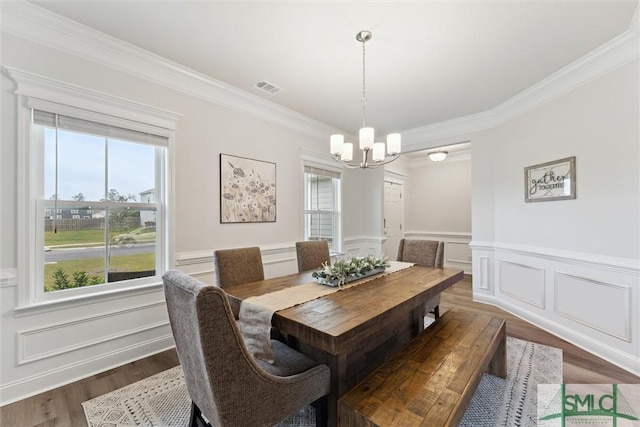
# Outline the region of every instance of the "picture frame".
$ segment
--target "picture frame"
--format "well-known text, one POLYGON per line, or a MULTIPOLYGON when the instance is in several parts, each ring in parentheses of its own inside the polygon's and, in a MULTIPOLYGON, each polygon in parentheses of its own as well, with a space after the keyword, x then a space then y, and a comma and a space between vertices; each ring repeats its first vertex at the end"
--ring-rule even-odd
POLYGON ((276 222, 276 164, 270 162, 220 153, 220 223, 249 223, 276 222))
POLYGON ((528 203, 533 202, 567 200, 576 198, 576 158, 573 156, 530 166, 524 168, 524 179, 525 201, 528 203))

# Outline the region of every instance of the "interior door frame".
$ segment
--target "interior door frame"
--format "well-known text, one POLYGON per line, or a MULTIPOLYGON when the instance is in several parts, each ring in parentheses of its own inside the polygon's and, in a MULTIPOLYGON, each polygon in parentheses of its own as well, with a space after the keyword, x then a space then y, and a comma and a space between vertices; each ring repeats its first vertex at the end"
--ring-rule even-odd
MULTIPOLYGON (((385 170, 383 182, 383 189, 384 187, 384 182, 388 182, 401 185, 403 190, 401 200, 401 227, 399 237, 400 240, 404 237, 405 227, 405 221, 406 179, 405 175, 390 171, 385 170)), ((392 253, 386 253, 385 249, 387 238, 384 232, 384 205, 386 202, 386 194, 383 190, 383 215, 382 234, 382 250, 389 259, 395 259, 396 252, 392 251, 392 253)))

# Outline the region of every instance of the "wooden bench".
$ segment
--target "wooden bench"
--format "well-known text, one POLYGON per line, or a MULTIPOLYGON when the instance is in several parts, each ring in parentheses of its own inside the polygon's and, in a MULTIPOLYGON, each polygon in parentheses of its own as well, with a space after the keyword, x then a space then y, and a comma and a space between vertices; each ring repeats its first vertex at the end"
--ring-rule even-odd
POLYGON ((458 426, 484 372, 506 378, 506 332, 504 319, 454 308, 442 315, 438 321, 416 337, 405 347, 395 354, 360 383, 340 398, 338 406, 339 425, 352 427, 423 426, 458 426))

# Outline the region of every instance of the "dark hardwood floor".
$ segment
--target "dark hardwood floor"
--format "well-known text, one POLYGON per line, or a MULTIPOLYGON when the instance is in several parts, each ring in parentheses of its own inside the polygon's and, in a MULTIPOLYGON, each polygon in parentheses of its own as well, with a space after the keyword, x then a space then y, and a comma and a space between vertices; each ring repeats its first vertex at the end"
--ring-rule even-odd
MULTIPOLYGON (((87 426, 81 404, 88 400, 178 365, 177 355, 173 349, 108 371, 0 408, 0 426, 4 427, 87 426)), ((563 350, 563 377, 565 383, 640 383, 640 378, 534 326, 498 308, 472 301, 471 278, 466 278, 443 293, 441 304, 441 313, 455 306, 476 311, 489 312, 507 319, 507 335, 518 338, 560 348, 563 350)))

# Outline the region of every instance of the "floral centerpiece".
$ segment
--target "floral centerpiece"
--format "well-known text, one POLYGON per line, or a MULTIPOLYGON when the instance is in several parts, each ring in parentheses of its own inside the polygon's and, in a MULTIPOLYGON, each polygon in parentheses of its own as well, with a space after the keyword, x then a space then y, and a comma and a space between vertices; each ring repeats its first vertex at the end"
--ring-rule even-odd
POLYGON ((386 257, 379 258, 371 255, 364 257, 355 257, 345 260, 340 260, 333 264, 325 263, 322 264, 322 269, 312 273, 312 276, 317 279, 319 283, 331 286, 336 286, 340 287, 347 283, 370 275, 382 273, 389 265, 386 257))

